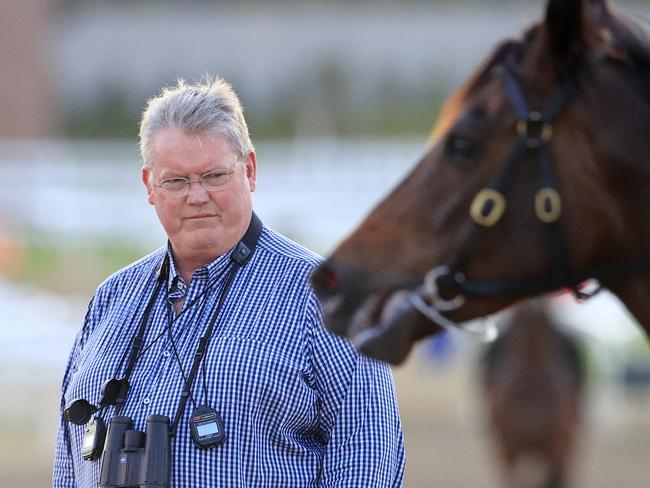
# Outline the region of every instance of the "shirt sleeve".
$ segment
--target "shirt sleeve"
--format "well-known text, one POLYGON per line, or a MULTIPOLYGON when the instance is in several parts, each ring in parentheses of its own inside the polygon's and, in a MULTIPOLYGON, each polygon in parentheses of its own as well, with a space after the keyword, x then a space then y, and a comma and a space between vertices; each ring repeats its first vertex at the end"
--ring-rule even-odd
POLYGON ((387 365, 358 354, 347 341, 328 332, 322 324, 322 310, 314 296, 308 307, 307 319, 312 328, 311 360, 314 379, 321 403, 320 418, 322 434, 326 447, 319 484, 319 488, 335 488, 369 486, 380 488, 402 487, 405 464, 404 444, 393 379, 390 369, 387 365))
POLYGON ((69 385, 72 375, 77 369, 78 361, 84 344, 95 322, 93 312, 93 301, 92 299, 85 317, 84 324, 81 330, 78 334, 69 357, 63 379, 60 406, 60 420, 59 429, 56 441, 55 453, 53 465, 52 488, 76 488, 76 483, 74 470, 73 455, 71 448, 69 426, 68 422, 64 418, 63 412, 65 408, 65 394, 69 385))

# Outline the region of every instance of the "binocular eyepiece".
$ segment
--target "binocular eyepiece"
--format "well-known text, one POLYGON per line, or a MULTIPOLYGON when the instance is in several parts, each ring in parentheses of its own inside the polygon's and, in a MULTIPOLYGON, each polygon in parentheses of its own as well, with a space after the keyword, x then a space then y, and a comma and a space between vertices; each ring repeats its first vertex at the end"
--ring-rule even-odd
POLYGON ((101 459, 99 488, 152 488, 169 487, 170 467, 170 446, 169 427, 170 421, 167 416, 151 415, 147 417, 146 434, 133 428, 133 423, 131 418, 124 416, 115 416, 111 418, 101 459))

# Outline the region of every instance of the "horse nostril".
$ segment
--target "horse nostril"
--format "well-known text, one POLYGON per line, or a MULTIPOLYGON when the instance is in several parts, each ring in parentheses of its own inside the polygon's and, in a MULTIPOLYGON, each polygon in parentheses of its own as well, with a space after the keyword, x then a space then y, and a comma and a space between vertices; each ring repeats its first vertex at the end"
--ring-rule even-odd
POLYGON ((312 285, 320 298, 323 298, 334 295, 339 292, 340 285, 338 277, 332 268, 328 263, 324 263, 316 269, 312 275, 311 279, 312 285))

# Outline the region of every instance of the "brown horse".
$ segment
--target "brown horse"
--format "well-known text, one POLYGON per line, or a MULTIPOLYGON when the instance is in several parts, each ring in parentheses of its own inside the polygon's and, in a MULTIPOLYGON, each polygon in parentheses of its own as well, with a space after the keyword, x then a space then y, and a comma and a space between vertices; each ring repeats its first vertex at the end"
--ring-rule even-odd
POLYGON ((447 102, 435 129, 430 149, 406 178, 379 204, 311 277, 323 305, 326 325, 332 330, 351 339, 363 353, 394 363, 403 362, 415 341, 449 326, 497 311, 522 298, 569 287, 581 298, 580 284, 591 278, 616 293, 648 333, 650 329, 650 98, 650 43, 639 29, 601 0, 549 0, 544 20, 531 27, 520 40, 502 43, 488 60, 447 102))
POLYGON ((585 373, 575 339, 560 330, 541 301, 531 301, 517 307, 507 321, 505 332, 487 348, 482 361, 482 380, 490 418, 490 425, 504 469, 505 487, 560 488, 566 485, 580 419, 585 373))

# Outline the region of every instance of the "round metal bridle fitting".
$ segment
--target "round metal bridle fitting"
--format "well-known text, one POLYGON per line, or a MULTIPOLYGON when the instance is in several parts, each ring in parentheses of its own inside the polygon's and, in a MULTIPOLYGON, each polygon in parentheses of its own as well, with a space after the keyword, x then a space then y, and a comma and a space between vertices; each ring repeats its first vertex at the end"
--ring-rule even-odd
POLYGON ((490 227, 494 225, 499 221, 505 210, 506 204, 506 200, 502 193, 492 188, 483 188, 475 197, 470 206, 470 216, 474 222, 485 227, 490 227), (486 212, 484 211, 488 205, 492 205, 486 212))
POLYGON ((553 132, 553 126, 549 123, 544 121, 540 112, 536 111, 531 111, 528 115, 527 119, 523 120, 518 120, 516 126, 516 131, 519 136, 526 138, 526 145, 530 148, 536 148, 543 142, 547 142, 552 138, 553 132))
POLYGON ((430 270, 425 276, 423 282, 423 291, 426 298, 433 307, 440 311, 451 311, 461 307, 465 302, 465 297, 461 294, 457 294, 452 300, 447 300, 441 297, 439 292, 438 281, 441 277, 452 274, 450 270, 447 266, 441 265, 430 270))

